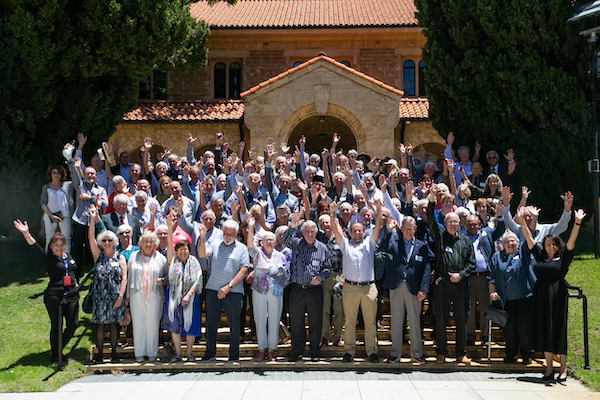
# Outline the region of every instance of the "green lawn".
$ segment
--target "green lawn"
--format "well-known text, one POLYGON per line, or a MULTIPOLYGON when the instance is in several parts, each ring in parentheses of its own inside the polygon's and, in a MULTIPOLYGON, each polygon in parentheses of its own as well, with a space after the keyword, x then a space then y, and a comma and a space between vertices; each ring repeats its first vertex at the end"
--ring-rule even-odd
POLYGON ((85 374, 81 361, 87 359, 91 346, 91 325, 88 315, 80 313, 80 326, 65 352, 69 360, 65 363, 63 371, 58 372, 50 360, 49 328, 50 324, 43 301, 43 293, 47 285, 47 280, 44 270, 23 239, 17 240, 0 240, 0 307, 2 314, 0 321, 0 381, 0 392, 54 391, 63 385, 85 374))
MULTIPOLYGON (((86 360, 92 345, 92 327, 87 314, 80 313, 80 325, 66 352, 69 359, 63 371, 58 372, 50 361, 49 322, 43 302, 43 292, 47 284, 45 273, 22 238, 17 240, 0 240, 0 307, 3 317, 0 322, 0 392, 54 391, 66 383, 84 375, 84 371, 81 362, 86 360)), ((600 391, 600 291, 599 261, 593 259, 592 235, 583 233, 576 247, 578 255, 572 264, 567 279, 570 284, 582 287, 588 300, 590 356, 591 369, 584 370, 583 329, 581 300, 570 299, 569 342, 568 365, 575 376, 595 391, 600 391)))

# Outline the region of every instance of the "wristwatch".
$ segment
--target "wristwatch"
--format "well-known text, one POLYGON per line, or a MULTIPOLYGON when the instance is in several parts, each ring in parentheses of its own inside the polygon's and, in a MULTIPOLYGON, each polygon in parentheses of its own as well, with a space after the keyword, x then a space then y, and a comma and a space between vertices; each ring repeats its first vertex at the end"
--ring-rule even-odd
POLYGON ((228 283, 228 286, 231 290, 233 287, 231 283, 228 283))

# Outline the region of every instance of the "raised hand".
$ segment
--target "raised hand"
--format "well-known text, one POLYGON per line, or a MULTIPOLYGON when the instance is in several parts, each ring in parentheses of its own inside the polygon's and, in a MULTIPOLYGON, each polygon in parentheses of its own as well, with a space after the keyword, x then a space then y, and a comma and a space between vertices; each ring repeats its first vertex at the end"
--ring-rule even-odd
POLYGON ((330 215, 334 215, 337 209, 338 203, 335 201, 334 201, 329 204, 329 209, 330 215))
POLYGON ((207 232, 207 227, 202 223, 201 222, 198 226, 198 229, 199 235, 203 240, 207 232))
POLYGON ((475 153, 478 154, 480 153, 482 147, 480 143, 478 142, 480 141, 476 141, 475 149, 475 153))
POLYGON ((287 153, 290 149, 290 146, 286 143, 280 143, 280 148, 283 154, 287 153))
POLYGON ((414 197, 416 190, 415 186, 413 181, 408 181, 406 185, 405 186, 406 201, 412 201, 413 196, 414 197))
POLYGON ((238 147, 240 154, 242 154, 244 150, 245 146, 245 142, 243 141, 242 141, 238 143, 238 147))
POLYGON ((503 204, 501 201, 496 201, 494 204, 494 212, 497 217, 501 217, 502 216, 502 212, 503 204))
POLYGON ((89 139, 83 133, 79 132, 77 136, 78 141, 79 145, 79 147, 81 150, 87 141, 89 139))
POLYGON ((404 156, 406 152, 406 146, 402 143, 400 143, 399 148, 398 148, 400 156, 404 156))
POLYGON ((513 160, 515 156, 515 154, 512 148, 510 148, 507 150, 507 154, 504 154, 505 159, 509 162, 513 160))
POLYGON ((527 199, 531 193, 531 191, 526 186, 522 186, 522 198, 527 199))
POLYGON ((407 148, 406 146, 406 151, 407 155, 412 156, 413 152, 413 149, 412 144, 408 144, 407 148))
POLYGON ((333 145, 334 149, 335 147, 339 142, 341 138, 342 137, 337 134, 339 133, 334 133, 333 136, 333 145))
POLYGON ((300 212, 296 212, 292 214, 291 222, 290 223, 290 228, 295 228, 301 225, 303 222, 302 214, 300 212))
POLYGON ((508 206, 513 196, 513 194, 511 191, 510 187, 506 186, 505 185, 502 189, 502 203, 506 206, 508 206))
POLYGON ((306 139, 304 135, 302 135, 299 141, 300 148, 305 148, 306 143, 306 139))
POLYGON ((534 218, 538 218, 541 211, 542 210, 534 206, 529 206, 528 208, 531 214, 534 218))
POLYGON ((226 142, 222 145, 222 154, 227 155, 228 150, 229 146, 229 144, 230 143, 226 142))
POLYGON ((249 159, 252 160, 253 160, 256 153, 255 149, 254 148, 250 148, 248 151, 249 159))
POLYGON ((573 194, 569 191, 567 191, 564 195, 564 210, 568 212, 570 212, 572 207, 574 198, 573 194))
POLYGON ((189 146, 190 145, 193 144, 196 140, 198 138, 194 138, 191 132, 189 132, 187 141, 189 146))
POLYGON ((296 181, 298 187, 304 195, 306 193, 307 189, 307 184, 299 178, 296 181))
POLYGON ((399 225, 396 220, 392 218, 388 218, 387 225, 387 230, 390 231, 395 230, 393 229, 399 228, 399 225))
POLYGON ((147 152, 148 151, 152 148, 153 144, 154 145, 150 137, 146 137, 144 140, 144 144, 143 145, 147 152))
POLYGON ((254 228, 256 220, 255 219, 253 216, 249 216, 247 220, 247 224, 249 228, 254 228))
POLYGON ((18 219, 17 219, 15 220, 14 221, 14 225, 16 229, 24 235, 28 233, 29 231, 29 229, 27 221, 22 222, 18 219))
POLYGON ((120 142, 117 140, 114 141, 112 146, 113 150, 114 153, 118 153, 118 151, 120 148, 120 142))
POLYGON ((386 190, 384 188, 386 187, 387 183, 387 182, 386 178, 384 174, 380 174, 379 177, 379 186, 382 190, 386 190))
POLYGON ((582 209, 580 209, 574 212, 575 221, 576 223, 580 223, 582 222, 586 215, 585 211, 582 209))
POLYGON ((447 144, 451 146, 452 146, 455 139, 455 136, 453 132, 449 132, 447 138, 447 144))
POLYGON ((172 231, 175 223, 175 217, 172 215, 170 214, 166 216, 165 220, 169 231, 172 231))

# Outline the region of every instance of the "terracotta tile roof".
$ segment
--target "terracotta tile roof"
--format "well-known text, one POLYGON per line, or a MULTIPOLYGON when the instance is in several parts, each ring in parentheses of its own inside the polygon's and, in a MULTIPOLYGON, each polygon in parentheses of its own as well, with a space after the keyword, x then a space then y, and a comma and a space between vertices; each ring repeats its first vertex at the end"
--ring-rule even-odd
POLYGON ((321 60, 323 60, 342 68, 362 78, 367 80, 376 85, 400 95, 404 94, 402 91, 384 83, 372 77, 347 66, 325 55, 319 55, 297 66, 267 80, 249 89, 241 94, 242 98, 259 90, 297 71, 305 68, 321 60))
POLYGON ((344 27, 396 27, 417 26, 417 20, 415 16, 416 8, 413 0, 240 0, 233 6, 223 1, 210 5, 208 0, 201 0, 190 5, 190 13, 196 20, 205 20, 212 29, 245 29, 268 28, 321 28, 344 27))
POLYGON ((429 119, 429 103, 427 98, 405 98, 400 102, 399 107, 399 117, 402 119, 429 119))
POLYGON ((190 101, 138 101, 138 107, 125 115, 123 119, 124 122, 155 121, 184 122, 233 121, 241 119, 245 108, 244 104, 239 100, 209 101, 194 100, 190 101))

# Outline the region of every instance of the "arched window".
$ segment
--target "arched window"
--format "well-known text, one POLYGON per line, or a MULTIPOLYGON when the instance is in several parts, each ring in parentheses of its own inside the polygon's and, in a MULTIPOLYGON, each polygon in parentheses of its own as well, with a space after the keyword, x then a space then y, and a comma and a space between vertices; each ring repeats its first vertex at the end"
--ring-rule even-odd
POLYGON ((304 63, 300 61, 298 61, 293 64, 293 68, 294 68, 304 63))
POLYGON ((348 67, 350 67, 350 63, 347 61, 341 61, 340 63, 348 67))
POLYGON ((419 85, 418 84, 419 90, 419 96, 426 96, 426 85, 424 69, 425 67, 425 63, 421 60, 419 63, 418 79, 419 85))
POLYGON ((239 63, 234 62, 229 65, 229 98, 239 98, 241 93, 241 67, 239 63))
POLYGON ((415 96, 415 63, 411 60, 406 60, 403 65, 404 89, 404 95, 409 96, 415 96))
POLYGON ((214 69, 214 98, 226 98, 226 67, 224 63, 220 62, 215 64, 214 69))

